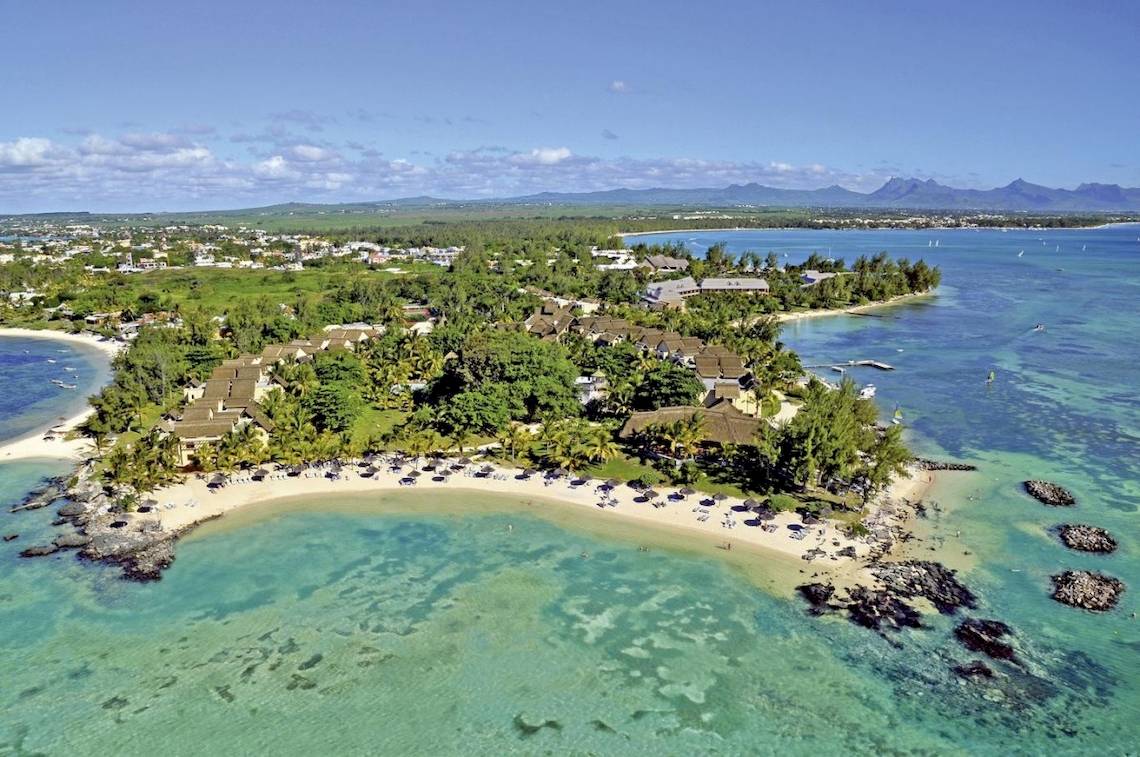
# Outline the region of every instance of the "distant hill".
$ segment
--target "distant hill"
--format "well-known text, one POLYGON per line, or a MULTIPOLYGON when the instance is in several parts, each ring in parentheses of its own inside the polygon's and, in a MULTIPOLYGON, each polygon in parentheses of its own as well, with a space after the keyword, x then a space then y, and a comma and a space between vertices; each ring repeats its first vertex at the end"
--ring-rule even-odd
POLYGON ((757 184, 733 185, 724 188, 616 190, 579 193, 544 193, 512 198, 513 202, 576 205, 692 205, 721 207, 737 205, 762 205, 784 207, 815 207, 897 209, 1059 212, 1086 211, 1122 212, 1140 210, 1140 188, 1123 188, 1118 185, 1082 184, 1074 190, 1048 188, 1018 179, 1003 187, 987 190, 953 188, 931 180, 892 178, 872 193, 859 193, 835 185, 815 190, 778 189, 757 184))
MULTIPOLYGON (((298 216, 369 215, 416 212, 426 215, 463 209, 482 213, 538 206, 595 209, 610 208, 626 210, 657 207, 679 208, 729 208, 745 206, 779 208, 829 208, 840 209, 1062 213, 1079 212, 1105 213, 1140 212, 1140 188, 1124 188, 1115 184, 1084 183, 1073 189, 1050 188, 1018 179, 1005 186, 986 190, 953 188, 928 179, 892 178, 871 193, 860 193, 836 185, 812 190, 781 189, 755 183, 734 184, 721 188, 681 188, 619 189, 585 192, 547 192, 507 198, 462 200, 420 196, 383 201, 328 204, 294 202, 254 208, 213 211, 112 214, 102 213, 101 217, 119 216, 125 220, 142 216, 188 221, 230 217, 253 218, 298 216)), ((82 213, 41 213, 18 217, 82 216, 82 213)))

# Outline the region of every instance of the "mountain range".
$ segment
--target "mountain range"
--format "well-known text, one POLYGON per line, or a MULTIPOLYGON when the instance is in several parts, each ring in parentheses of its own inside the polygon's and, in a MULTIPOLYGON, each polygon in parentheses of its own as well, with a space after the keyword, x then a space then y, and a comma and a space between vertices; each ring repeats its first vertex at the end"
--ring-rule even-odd
MULTIPOLYGON (((1140 213, 1140 187, 1125 188, 1115 184, 1083 183, 1074 189, 1052 188, 1018 179, 1004 186, 986 190, 954 188, 929 179, 892 178, 877 189, 865 194, 836 185, 810 190, 777 188, 754 183, 734 184, 721 188, 678 188, 618 189, 584 192, 548 192, 497 199, 449 199, 421 196, 381 201, 324 204, 293 202, 261 207, 213 211, 114 214, 126 217, 144 215, 203 218, 252 215, 265 216, 288 216, 296 214, 370 214, 397 211, 436 212, 446 210, 525 206, 634 209, 655 207, 723 209, 741 207, 947 211, 963 212, 1098 213, 1140 213)), ((88 213, 27 214, 36 217, 93 215, 88 213)))
POLYGON ((1085 183, 1072 190, 1051 188, 1018 179, 1005 186, 987 190, 965 189, 946 186, 934 181, 909 178, 892 178, 870 194, 857 192, 835 185, 815 190, 780 189, 754 183, 734 184, 724 188, 614 190, 577 193, 543 193, 513 198, 507 202, 576 205, 693 205, 722 207, 738 205, 760 205, 784 207, 814 207, 896 209, 1060 212, 1089 211, 1140 211, 1140 188, 1124 188, 1114 184, 1085 183))

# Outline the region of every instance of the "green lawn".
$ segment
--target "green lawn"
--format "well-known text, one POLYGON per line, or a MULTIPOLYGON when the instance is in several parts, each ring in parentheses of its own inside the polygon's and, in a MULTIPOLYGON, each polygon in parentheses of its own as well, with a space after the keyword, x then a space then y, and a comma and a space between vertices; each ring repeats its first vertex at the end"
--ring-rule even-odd
MULTIPOLYGON (((362 277, 388 279, 398 275, 382 270, 369 270, 361 264, 346 264, 295 271, 195 268, 166 269, 124 276, 113 276, 101 285, 124 296, 115 299, 121 301, 133 299, 144 293, 158 293, 173 306, 189 304, 203 306, 210 312, 224 312, 233 301, 252 296, 266 296, 275 302, 292 303, 300 294, 319 294, 362 277)), ((411 274, 436 273, 443 271, 440 267, 424 262, 409 263, 401 262, 392 265, 411 274)))
POLYGON ((405 420, 407 416, 406 412, 399 410, 381 409, 373 407, 368 407, 355 422, 350 430, 353 442, 363 444, 373 437, 390 431, 405 420))

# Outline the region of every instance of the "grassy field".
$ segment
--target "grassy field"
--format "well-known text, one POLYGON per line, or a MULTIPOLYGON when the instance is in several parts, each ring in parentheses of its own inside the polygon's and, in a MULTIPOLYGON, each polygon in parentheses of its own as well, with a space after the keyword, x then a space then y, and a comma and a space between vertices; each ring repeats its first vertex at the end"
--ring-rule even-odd
POLYGON ((354 443, 363 444, 372 438, 388 432, 404 421, 408 414, 400 410, 386 410, 373 407, 368 407, 351 427, 351 437, 354 443))
MULTIPOLYGON (((356 264, 342 266, 290 271, 195 268, 171 269, 114 277, 106 285, 131 300, 145 293, 159 294, 170 306, 191 304, 203 306, 211 312, 224 312, 230 303, 249 296, 266 296, 276 302, 292 303, 300 294, 325 292, 339 284, 347 283, 363 277, 385 279, 400 275, 382 270, 370 270, 356 264)), ((429 263, 401 264, 397 267, 409 273, 439 273, 442 269, 429 263)))

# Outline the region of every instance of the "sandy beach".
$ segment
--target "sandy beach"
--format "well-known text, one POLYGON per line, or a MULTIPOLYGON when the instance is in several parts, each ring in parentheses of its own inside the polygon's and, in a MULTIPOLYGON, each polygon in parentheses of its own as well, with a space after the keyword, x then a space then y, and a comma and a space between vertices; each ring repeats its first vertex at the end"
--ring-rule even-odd
MULTIPOLYGON (((815 559, 827 565, 840 565, 852 559, 836 553, 850 546, 860 558, 870 552, 872 546, 866 539, 845 537, 831 521, 805 527, 796 513, 778 513, 765 530, 755 523, 753 513, 735 510, 743 504, 736 497, 717 502, 700 492, 683 498, 675 487, 655 487, 658 496, 652 499, 668 503, 656 508, 638 492, 622 484, 608 492, 599 489, 600 480, 573 487, 568 478, 546 479, 540 474, 525 478, 520 469, 498 468, 488 476, 476 476, 479 465, 468 466, 441 482, 433 472, 421 472, 414 485, 403 483, 412 467, 407 463, 394 469, 387 465, 370 477, 361 477, 358 466, 345 466, 336 479, 315 468, 293 477, 279 471, 258 482, 245 473, 222 487, 212 488, 207 484, 214 476, 194 477, 149 495, 160 504, 153 513, 135 514, 132 518, 157 518, 165 531, 176 532, 252 504, 309 498, 327 503, 330 496, 345 495, 356 496, 398 491, 447 496, 467 491, 482 494, 499 494, 540 507, 572 508, 589 518, 611 518, 681 532, 722 548, 751 548, 786 557, 799 558, 818 548, 815 559), (792 538, 802 530, 804 539, 792 538)), ((918 471, 910 477, 896 481, 881 500, 918 499, 930 482, 930 474, 918 471)), ((455 465, 455 460, 445 460, 442 465, 455 465)))
POLYGON ((935 292, 930 291, 899 295, 887 300, 839 309, 815 309, 796 312, 787 312, 775 314, 780 323, 805 319, 829 316, 857 314, 912 301, 921 298, 932 296, 935 292))
MULTIPOLYGON (((42 458, 50 459, 75 460, 81 459, 95 451, 92 443, 88 439, 69 438, 77 427, 90 416, 92 409, 87 407, 79 412, 52 425, 32 432, 22 437, 0 445, 0 461, 42 458)), ((0 328, 0 337, 39 339, 69 343, 96 350, 105 355, 108 362, 124 347, 124 343, 103 339, 92 334, 74 334, 48 330, 38 330, 19 328, 0 328)))

